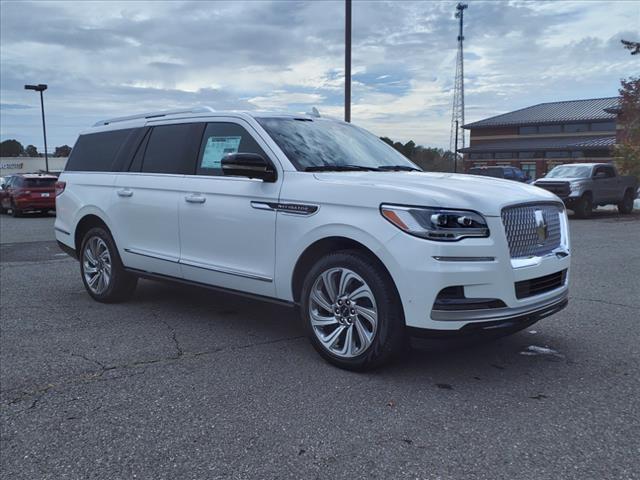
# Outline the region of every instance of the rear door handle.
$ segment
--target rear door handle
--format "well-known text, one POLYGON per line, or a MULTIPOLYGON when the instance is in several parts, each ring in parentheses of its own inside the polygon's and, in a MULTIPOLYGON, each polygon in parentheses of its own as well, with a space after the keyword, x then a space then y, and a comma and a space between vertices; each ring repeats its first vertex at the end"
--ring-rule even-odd
POLYGON ((206 197, 196 194, 186 195, 185 198, 186 202, 190 203, 194 203, 201 204, 206 202, 206 197))
POLYGON ((123 197, 130 197, 133 195, 133 191, 132 191, 128 189, 119 189, 121 190, 117 190, 117 192, 118 196, 123 197))

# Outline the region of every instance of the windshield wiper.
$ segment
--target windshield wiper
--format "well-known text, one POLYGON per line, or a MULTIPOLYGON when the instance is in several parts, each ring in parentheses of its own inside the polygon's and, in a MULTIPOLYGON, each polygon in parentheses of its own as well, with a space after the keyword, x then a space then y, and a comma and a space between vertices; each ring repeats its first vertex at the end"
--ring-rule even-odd
POLYGON ((379 166, 377 169, 381 171, 423 171, 419 169, 418 168, 405 165, 382 165, 384 166, 379 166))
POLYGON ((326 171, 378 171, 378 168, 374 167, 370 167, 357 165, 318 165, 316 166, 310 166, 305 168, 304 171, 312 172, 317 171, 317 172, 326 171))

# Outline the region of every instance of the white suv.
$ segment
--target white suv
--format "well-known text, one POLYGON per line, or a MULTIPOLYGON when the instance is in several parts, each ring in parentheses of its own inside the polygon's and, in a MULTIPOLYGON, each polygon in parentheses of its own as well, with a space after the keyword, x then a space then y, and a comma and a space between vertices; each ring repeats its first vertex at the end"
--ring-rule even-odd
POLYGON ((549 191, 510 181, 474 176, 424 172, 374 135, 350 124, 314 116, 219 112, 207 108, 110 119, 99 123, 81 134, 57 186, 55 233, 62 249, 80 260, 81 276, 89 295, 100 302, 116 302, 132 297, 138 277, 167 279, 297 305, 313 345, 324 358, 343 368, 362 369, 379 365, 403 348, 406 336, 482 332, 512 333, 566 307, 570 256, 567 219, 563 203, 549 191))

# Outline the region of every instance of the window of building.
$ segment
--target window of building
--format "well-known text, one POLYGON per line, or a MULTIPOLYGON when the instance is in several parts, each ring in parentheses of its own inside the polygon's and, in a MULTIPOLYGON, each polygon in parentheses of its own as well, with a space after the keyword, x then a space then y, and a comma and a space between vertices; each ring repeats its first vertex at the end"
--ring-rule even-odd
POLYGON ((564 132, 568 133, 583 132, 589 131, 589 124, 583 123, 579 124, 565 124, 564 127, 564 132))
POLYGON ((142 167, 142 172, 153 173, 182 174, 193 174, 195 170, 195 159, 197 154, 200 138, 204 124, 185 124, 164 125, 153 127, 147 144, 142 167))
POLYGON ((614 132, 616 129, 616 123, 614 122, 599 122, 595 123, 591 123, 591 131, 610 131, 614 132))
POLYGON ((528 152, 519 152, 518 154, 518 158, 523 159, 523 158, 526 159, 534 158, 535 153, 530 151, 528 152))
POLYGON ((481 158, 484 159, 493 159, 493 153, 483 153, 482 155, 481 153, 481 158))
POLYGON ((534 134, 538 133, 538 127, 536 126, 523 126, 519 128, 519 134, 521 135, 534 134))
POLYGON ((266 159, 268 157, 252 136, 241 125, 230 123, 208 123, 203 136, 197 166, 197 175, 222 175, 221 160, 225 155, 235 153, 254 153, 259 154, 266 159))
POLYGON ((567 151, 548 151, 546 152, 545 153, 545 157, 548 158, 569 158, 571 154, 567 151))
POLYGON ((534 163, 522 163, 521 165, 521 169, 528 178, 532 179, 536 179, 536 164, 534 163))
POLYGON ((514 158, 514 154, 511 152, 496 152, 495 154, 495 158, 498 159, 509 159, 514 158))
POLYGON ((572 151, 571 153, 571 157, 574 158, 583 158, 584 156, 584 152, 582 151, 572 151))
POLYGON ((562 125, 542 125, 538 127, 538 130, 540 134, 547 134, 562 133, 562 125))

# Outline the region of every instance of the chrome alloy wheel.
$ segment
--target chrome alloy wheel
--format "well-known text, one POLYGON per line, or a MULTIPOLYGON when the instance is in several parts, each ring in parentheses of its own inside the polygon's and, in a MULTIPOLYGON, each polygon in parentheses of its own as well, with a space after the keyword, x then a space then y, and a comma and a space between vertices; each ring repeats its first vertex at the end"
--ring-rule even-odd
POLYGON ((378 318, 376 303, 372 290, 369 286, 357 273, 345 268, 332 268, 319 275, 311 288, 309 306, 309 313, 313 332, 324 348, 334 355, 344 358, 352 358, 364 352, 373 342, 377 330, 378 318))
POLYGON ((101 295, 109 286, 111 280, 112 268, 111 257, 107 246, 103 239, 97 236, 89 238, 86 244, 83 253, 83 272, 86 283, 91 291, 97 295, 101 295))

